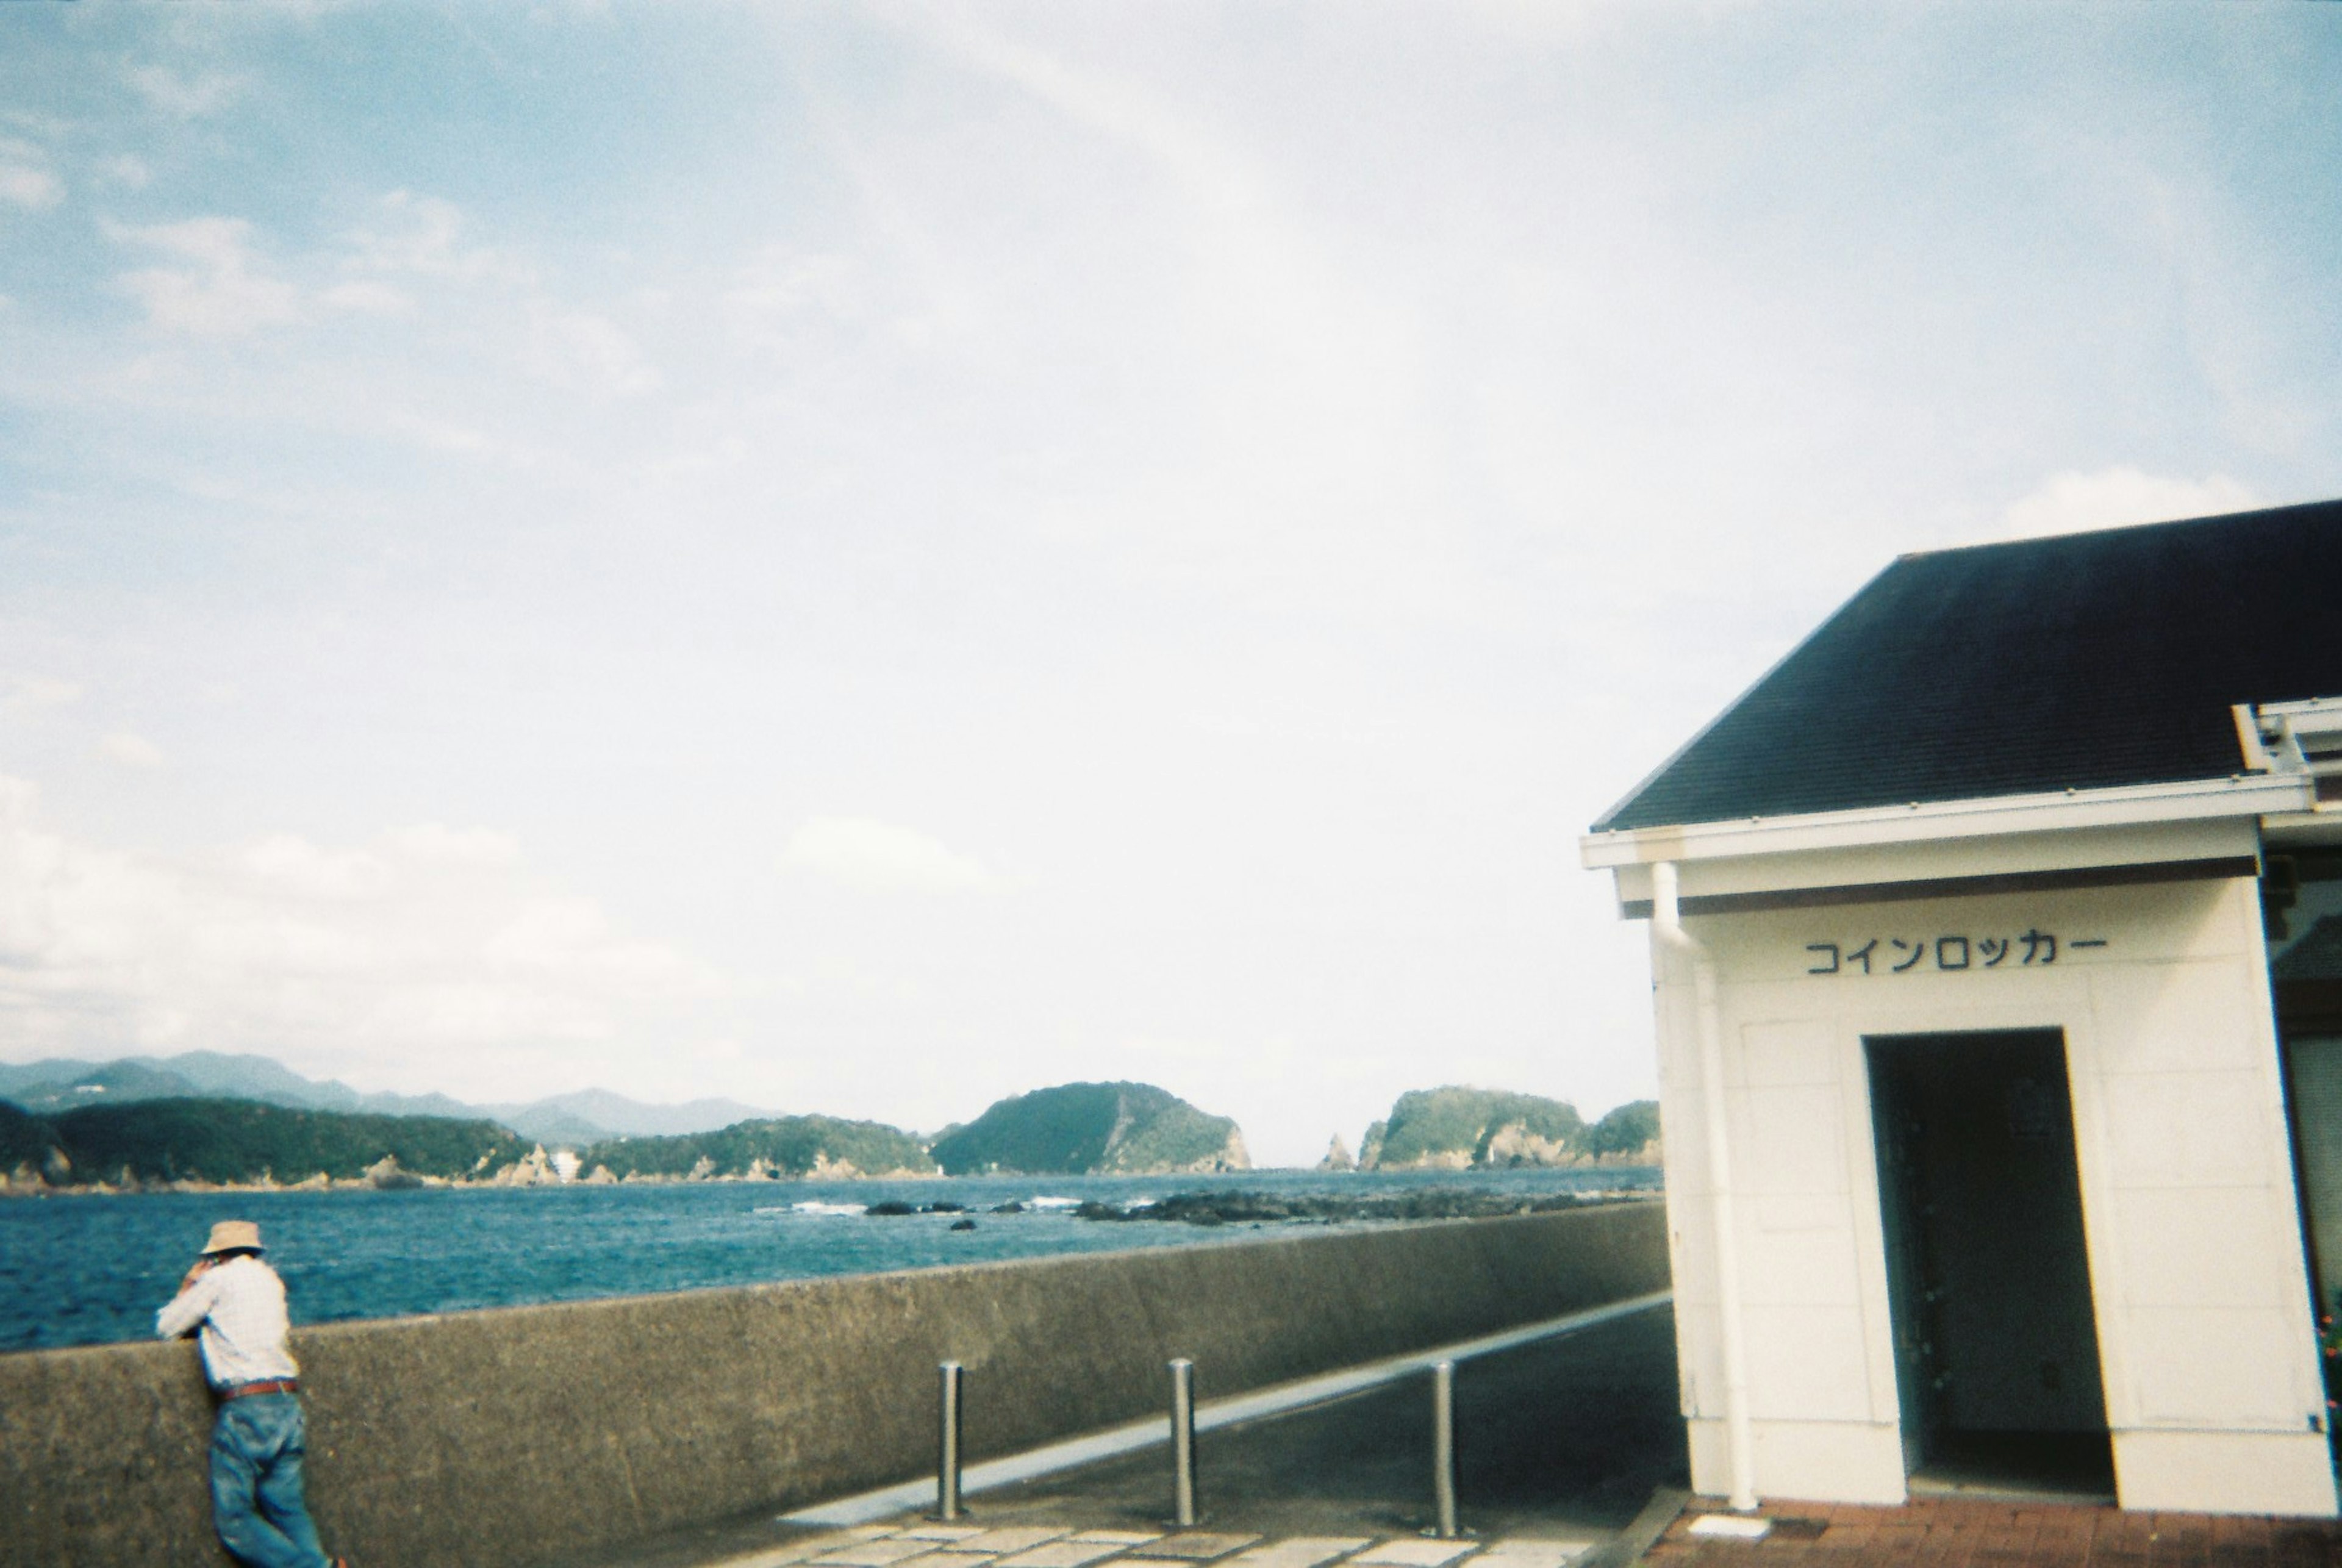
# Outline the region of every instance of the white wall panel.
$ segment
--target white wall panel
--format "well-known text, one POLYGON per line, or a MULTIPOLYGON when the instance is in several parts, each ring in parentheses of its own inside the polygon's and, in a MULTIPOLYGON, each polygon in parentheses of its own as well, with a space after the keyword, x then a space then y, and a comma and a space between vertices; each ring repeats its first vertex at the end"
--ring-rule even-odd
POLYGON ((2293 1358, 2270 1353, 2287 1343, 2287 1314, 2270 1308, 2162 1307, 2132 1309, 2127 1315, 2132 1341, 2131 1370, 2140 1425, 2287 1432, 2307 1431, 2307 1419, 2323 1405, 2323 1394, 2312 1395, 2289 1363, 2293 1358))
POLYGON ((2272 1163, 2267 1136, 2265 1080, 2249 1071, 2228 1070, 2214 1072, 2120 1074, 2108 1076, 2102 1089, 2110 1180, 2125 1187, 2263 1184, 2270 1178, 2272 1163))
MULTIPOLYGON (((1760 1425, 1760 1493, 1885 1501, 1901 1495, 1894 1365, 1863 1046, 1865 1034, 2055 1027, 2067 1041, 2077 1142, 2109 1420, 2135 1456, 2141 1497, 2174 1494, 2173 1449, 2139 1444, 2157 1433, 2254 1436, 2298 1469, 2297 1435, 2321 1404, 2253 884, 2239 880, 1712 917, 1689 923, 1717 956, 1753 1404, 1760 1425), (1811 975, 1807 943, 2030 930, 2105 940, 2105 948, 2061 947, 2057 966, 1811 975)), ((1696 1481, 1722 1488, 1723 1374, 1696 1024, 1687 963, 1666 954, 1659 1011, 1669 1198, 1678 1270, 1678 1333, 1685 1378, 1706 1420, 1693 1427, 1696 1481)), ((2255 1477, 2223 1459, 2220 1473, 2181 1487, 2196 1507, 2217 1506, 2224 1484, 2238 1498, 2284 1497, 2295 1512, 2331 1512, 2331 1488, 2255 1477)), ((1703 873, 1736 887, 1816 884, 1787 855, 1765 867, 1703 873)))
POLYGON ((1853 1307, 1769 1306, 1750 1303, 1745 1313, 1749 1345, 1750 1408, 1756 1417, 1767 1420, 1869 1422, 1871 1406, 1861 1313, 1853 1307))

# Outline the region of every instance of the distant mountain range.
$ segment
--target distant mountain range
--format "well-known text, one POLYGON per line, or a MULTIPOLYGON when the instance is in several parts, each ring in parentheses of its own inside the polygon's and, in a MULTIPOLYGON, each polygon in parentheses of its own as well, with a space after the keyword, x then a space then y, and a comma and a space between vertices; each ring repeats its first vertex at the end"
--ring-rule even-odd
POLYGON ((265 1056, 195 1051, 167 1057, 133 1056, 103 1063, 55 1058, 25 1064, 0 1064, 0 1099, 44 1115, 91 1105, 169 1098, 234 1098, 297 1109, 494 1121, 535 1142, 586 1144, 623 1136, 673 1136, 715 1131, 744 1121, 774 1118, 781 1113, 717 1097, 671 1104, 646 1104, 606 1090, 588 1089, 524 1103, 469 1104, 441 1094, 363 1094, 336 1080, 313 1081, 265 1056))

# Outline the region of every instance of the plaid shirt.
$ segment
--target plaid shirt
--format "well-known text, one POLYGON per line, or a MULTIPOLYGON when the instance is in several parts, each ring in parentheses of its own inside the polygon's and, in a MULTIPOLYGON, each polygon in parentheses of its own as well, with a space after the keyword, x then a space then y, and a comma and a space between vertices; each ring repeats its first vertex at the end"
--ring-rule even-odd
POLYGON ((236 1257, 208 1270, 157 1313, 157 1337, 175 1339, 201 1324, 200 1345, 207 1377, 215 1387, 296 1376, 299 1371, 287 1345, 289 1328, 284 1285, 275 1272, 257 1257, 236 1257))

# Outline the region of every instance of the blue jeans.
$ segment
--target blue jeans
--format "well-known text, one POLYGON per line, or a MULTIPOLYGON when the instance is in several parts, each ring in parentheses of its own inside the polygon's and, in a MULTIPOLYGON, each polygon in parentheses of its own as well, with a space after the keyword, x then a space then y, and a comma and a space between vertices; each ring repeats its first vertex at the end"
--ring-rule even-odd
POLYGON ((297 1394, 276 1393, 247 1396, 221 1403, 216 1414, 211 1446, 211 1483, 215 1529, 223 1544, 235 1559, 254 1568, 329 1568, 304 1502, 302 1468, 305 1447, 304 1417, 297 1394))

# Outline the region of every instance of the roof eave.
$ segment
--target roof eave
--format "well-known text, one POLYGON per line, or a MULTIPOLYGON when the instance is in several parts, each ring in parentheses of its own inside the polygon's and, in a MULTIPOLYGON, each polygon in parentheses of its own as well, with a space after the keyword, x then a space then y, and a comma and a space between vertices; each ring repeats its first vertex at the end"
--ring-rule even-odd
POLYGON ((1581 862, 1587 869, 1898 844, 1939 840, 2317 811, 2315 783, 2307 774, 2246 773, 2211 779, 1910 804, 1833 812, 1593 832, 1580 838, 1581 862))

